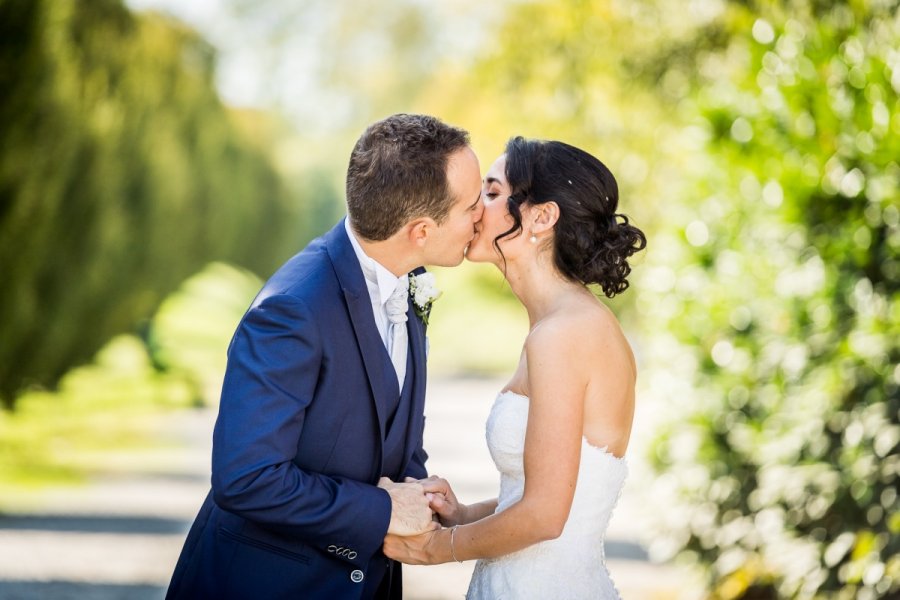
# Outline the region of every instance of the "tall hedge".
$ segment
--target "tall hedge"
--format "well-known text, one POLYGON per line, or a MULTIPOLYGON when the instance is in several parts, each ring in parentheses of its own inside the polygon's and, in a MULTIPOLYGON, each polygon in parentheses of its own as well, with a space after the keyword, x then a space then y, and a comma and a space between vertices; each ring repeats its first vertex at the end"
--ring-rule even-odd
POLYGON ((118 0, 0 0, 0 353, 0 396, 10 405, 17 391, 32 383, 52 385, 66 369, 88 358, 109 338, 149 316, 164 295, 213 258, 231 261, 265 273, 283 251, 284 232, 297 230, 286 193, 258 140, 248 139, 216 95, 213 82, 215 58, 212 48, 187 27, 160 15, 134 15, 118 0))
POLYGON ((678 554, 703 566, 716 598, 897 598, 900 593, 900 195, 900 24, 897 1, 817 2, 790 0, 778 2, 729 2, 692 40, 671 49, 657 64, 661 92, 699 151, 677 185, 671 218, 681 235, 660 237, 642 283, 647 322, 661 334, 651 341, 651 387, 670 407, 653 446, 657 496, 671 499, 655 528, 659 555, 678 554))

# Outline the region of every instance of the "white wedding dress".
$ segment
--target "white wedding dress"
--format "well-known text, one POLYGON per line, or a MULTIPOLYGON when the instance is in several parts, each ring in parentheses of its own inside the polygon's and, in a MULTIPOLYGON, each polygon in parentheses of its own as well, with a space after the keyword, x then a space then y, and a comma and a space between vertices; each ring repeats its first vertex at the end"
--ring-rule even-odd
MULTIPOLYGON (((627 473, 626 461, 592 445, 582 438, 582 449, 575 494, 567 522, 560 538, 536 544, 514 553, 494 559, 482 559, 477 562, 467 594, 467 600, 578 599, 620 599, 605 565, 604 538, 611 514, 622 489, 627 473)), ((499 500, 496 511, 500 512, 521 499, 525 483, 523 457, 529 398, 504 390, 496 399, 487 422, 486 433, 489 450, 501 476, 499 500)))

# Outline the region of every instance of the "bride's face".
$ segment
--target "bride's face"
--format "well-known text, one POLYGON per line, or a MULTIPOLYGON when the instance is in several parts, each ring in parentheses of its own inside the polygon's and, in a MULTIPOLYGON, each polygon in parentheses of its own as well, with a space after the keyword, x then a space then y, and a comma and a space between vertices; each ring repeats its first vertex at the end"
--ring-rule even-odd
MULTIPOLYGON (((490 167, 482 183, 482 194, 481 198, 484 205, 484 209, 481 221, 476 226, 476 234, 469 246, 466 256, 468 260, 475 262, 491 262, 499 265, 503 261, 493 244, 494 240, 513 226, 514 222, 507 209, 507 200, 511 192, 505 175, 506 157, 504 153, 490 167)), ((506 247, 509 237, 499 241, 500 246, 506 254, 506 247)))

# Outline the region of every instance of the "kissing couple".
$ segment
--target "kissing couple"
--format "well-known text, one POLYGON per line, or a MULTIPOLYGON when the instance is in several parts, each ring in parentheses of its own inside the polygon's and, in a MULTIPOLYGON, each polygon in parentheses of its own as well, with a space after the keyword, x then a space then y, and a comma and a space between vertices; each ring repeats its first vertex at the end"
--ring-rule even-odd
POLYGON ((628 470, 624 458, 632 427, 636 370, 632 351, 613 313, 596 296, 597 288, 610 298, 628 288, 629 256, 646 247, 645 235, 618 212, 618 186, 610 170, 596 157, 563 142, 513 138, 483 178, 466 132, 426 115, 397 114, 369 126, 352 149, 346 179, 347 217, 284 264, 262 288, 243 317, 230 344, 221 400, 213 437, 211 489, 190 529, 167 593, 169 599, 402 599, 401 564, 430 564, 477 559, 467 598, 619 598, 603 560, 605 530, 628 470), (447 480, 428 474, 423 444, 428 318, 436 290, 424 266, 457 266, 465 259, 496 264, 527 311, 530 324, 517 369, 495 399, 487 424, 488 447, 502 478, 498 497, 469 505, 459 502, 447 480))

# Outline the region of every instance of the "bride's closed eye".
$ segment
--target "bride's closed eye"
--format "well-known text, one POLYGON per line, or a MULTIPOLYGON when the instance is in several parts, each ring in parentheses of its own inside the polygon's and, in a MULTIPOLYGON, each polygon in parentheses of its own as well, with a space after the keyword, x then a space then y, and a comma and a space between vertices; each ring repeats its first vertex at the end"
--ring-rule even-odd
POLYGON ((502 190, 496 184, 492 182, 491 185, 487 186, 484 190, 483 194, 486 199, 493 200, 500 196, 501 196, 502 190))

